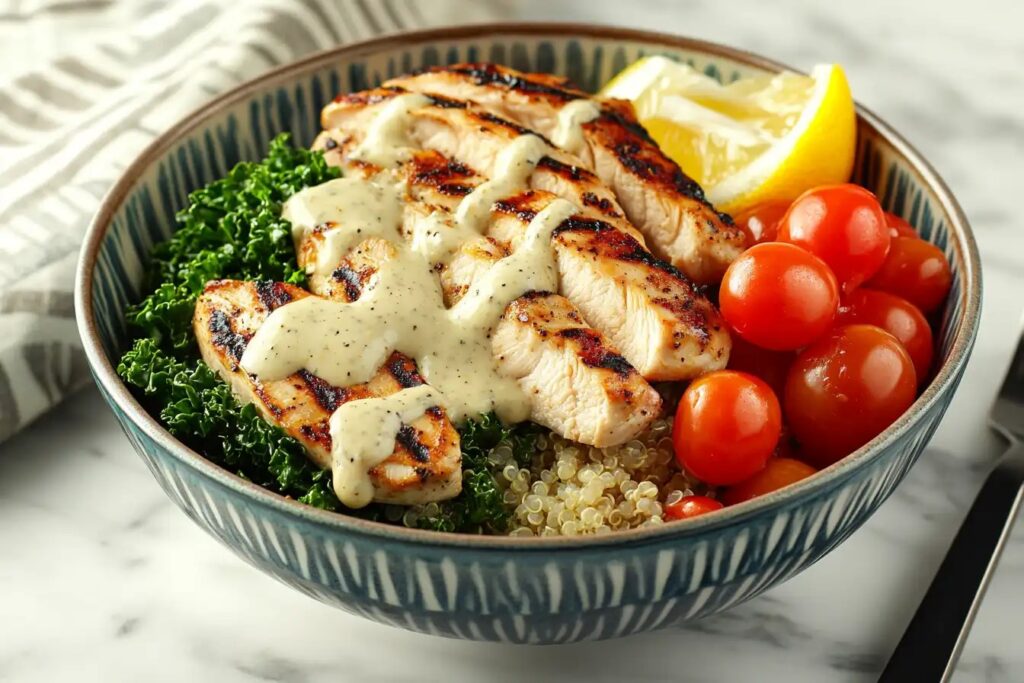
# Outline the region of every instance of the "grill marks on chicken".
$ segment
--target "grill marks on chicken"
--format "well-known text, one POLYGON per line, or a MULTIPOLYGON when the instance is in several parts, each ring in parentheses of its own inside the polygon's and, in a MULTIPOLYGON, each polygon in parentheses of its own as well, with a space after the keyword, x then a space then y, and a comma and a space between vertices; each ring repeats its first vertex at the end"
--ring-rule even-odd
POLYGON ((516 379, 531 398, 532 419, 560 434, 581 442, 601 447, 626 442, 643 430, 657 415, 661 406, 660 396, 637 372, 627 360, 613 350, 600 333, 586 324, 573 304, 566 297, 546 292, 532 292, 519 298, 509 305, 494 332, 493 350, 503 370, 516 379))
MULTIPOLYGON (((358 399, 391 395, 405 388, 423 385, 423 380, 412 360, 396 351, 369 382, 339 388, 304 370, 282 380, 262 382, 240 369, 239 362, 246 345, 269 314, 282 305, 309 296, 305 290, 288 284, 268 282, 243 282, 226 280, 209 282, 197 302, 193 323, 203 360, 230 384, 236 396, 244 403, 253 403, 265 419, 281 427, 304 446, 315 463, 324 468, 331 467, 330 415, 342 404, 358 399)), ((440 406, 402 426, 393 454, 369 472, 375 491, 375 500, 403 505, 455 496, 461 488, 461 457, 458 434, 440 406)))
MULTIPOLYGON (((666 380, 695 377, 705 372, 724 367, 728 357, 729 339, 713 306, 695 291, 687 279, 673 267, 656 259, 634 239, 605 222, 576 214, 555 229, 552 241, 558 263, 560 291, 578 307, 587 321, 606 335, 611 342, 647 380, 666 380)), ((496 203, 489 234, 515 248, 533 217, 554 199, 550 194, 532 191, 496 203)))
MULTIPOLYGON (((611 188, 630 220, 647 239, 647 246, 658 256, 670 261, 693 279, 700 282, 716 281, 743 249, 743 236, 727 215, 719 213, 704 198, 703 190, 661 151, 639 123, 631 104, 623 100, 599 101, 599 116, 582 124, 583 144, 572 151, 611 188)), ((589 99, 588 94, 550 76, 522 72, 491 64, 461 64, 430 69, 386 82, 387 87, 471 101, 519 125, 523 125, 550 137, 557 131, 560 113, 572 103, 589 99)))
MULTIPOLYGON (((587 214, 610 222, 617 228, 632 235, 643 244, 644 238, 628 219, 612 190, 595 175, 580 158, 554 147, 547 138, 528 128, 476 106, 463 102, 456 107, 451 105, 451 100, 429 95, 431 102, 413 112, 409 137, 419 148, 435 151, 450 159, 455 159, 489 178, 495 173, 500 151, 521 135, 537 135, 549 143, 549 151, 539 162, 528 180, 528 188, 548 191, 577 205, 587 214)), ((363 140, 369 123, 389 100, 405 93, 400 88, 380 88, 341 97, 325 107, 320 118, 326 133, 322 140, 346 140, 348 145, 363 140)), ((328 159, 342 155, 336 150, 328 159)))

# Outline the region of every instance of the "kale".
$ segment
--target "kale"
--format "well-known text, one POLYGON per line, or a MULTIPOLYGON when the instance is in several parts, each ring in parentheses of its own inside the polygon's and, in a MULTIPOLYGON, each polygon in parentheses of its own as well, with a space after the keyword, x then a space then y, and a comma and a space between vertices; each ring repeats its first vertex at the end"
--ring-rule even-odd
POLYGON ((535 453, 537 429, 531 422, 506 427, 492 412, 476 420, 469 420, 459 427, 462 455, 463 477, 461 493, 452 500, 439 504, 437 514, 419 516, 416 524, 421 528, 443 531, 459 531, 469 533, 503 533, 508 532, 512 509, 503 500, 503 491, 498 482, 499 471, 488 460, 489 452, 503 442, 509 444, 516 462, 521 468, 529 465, 535 453))
POLYGON ((223 381, 200 360, 179 360, 160 348, 153 338, 139 338, 121 360, 116 371, 129 383, 140 389, 147 402, 158 410, 159 418, 171 433, 187 445, 217 463, 236 472, 255 483, 319 508, 338 511, 342 507, 332 489, 329 472, 320 469, 308 460, 300 443, 279 428, 263 420, 252 405, 241 406, 223 381))
POLYGON ((276 280, 301 285, 305 283, 305 274, 297 265, 289 223, 280 216, 282 203, 300 189, 325 182, 340 175, 338 169, 328 166, 321 153, 292 146, 286 133, 272 141, 267 158, 258 163, 240 163, 229 172, 228 176, 190 194, 188 207, 177 215, 179 227, 169 239, 154 248, 148 270, 148 285, 155 291, 127 312, 129 321, 143 336, 150 337, 175 350, 186 351, 195 346, 190 324, 195 301, 208 281, 216 279, 276 280))

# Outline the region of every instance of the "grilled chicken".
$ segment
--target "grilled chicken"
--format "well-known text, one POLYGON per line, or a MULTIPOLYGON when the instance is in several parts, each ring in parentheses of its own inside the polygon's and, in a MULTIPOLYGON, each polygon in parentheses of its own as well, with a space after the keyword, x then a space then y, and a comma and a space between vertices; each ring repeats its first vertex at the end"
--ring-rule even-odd
MULTIPOLYGON (((560 291, 578 307, 586 320, 606 335, 612 343, 645 378, 652 380, 690 378, 724 367, 728 359, 730 340, 713 305, 694 291, 689 281, 671 266, 656 259, 630 236, 603 222, 580 215, 572 217, 556 229, 552 239, 558 263, 560 291)), ((542 192, 529 191, 496 203, 489 234, 515 248, 533 217, 553 200, 553 196, 542 192)))
MULTIPOLYGON (((352 400, 390 395, 406 388, 424 384, 414 361, 396 352, 369 382, 348 387, 335 387, 304 370, 280 381, 260 382, 238 367, 247 343, 272 310, 310 294, 304 290, 287 284, 268 282, 210 281, 197 302, 193 323, 203 360, 227 381, 240 401, 254 404, 266 420, 281 427, 304 446, 315 463, 324 468, 330 468, 332 440, 329 430, 330 415, 341 405, 352 400)), ((400 504, 412 504, 447 499, 461 490, 461 454, 458 434, 440 407, 434 407, 421 417, 403 425, 398 433, 394 453, 370 471, 376 501, 400 504)))
POLYGON ((531 398, 532 420, 570 439, 600 447, 624 443, 643 431, 657 415, 661 406, 660 396, 622 356, 612 350, 600 334, 587 325, 569 300, 557 294, 532 292, 517 299, 508 306, 493 335, 492 342, 495 355, 503 371, 516 379, 531 398))
MULTIPOLYGON (((519 136, 535 132, 465 102, 434 97, 429 104, 413 111, 412 122, 408 137, 418 148, 435 151, 450 159, 454 159, 488 178, 495 172, 500 152, 519 136)), ((644 238, 626 217, 613 192, 577 157, 551 145, 528 180, 529 188, 548 191, 577 205, 589 216, 604 220, 643 243, 644 238)), ((326 148, 328 139, 334 141, 334 146, 350 145, 363 139, 370 124, 388 101, 405 93, 399 89, 380 88, 339 97, 323 109, 321 121, 326 133, 322 143, 326 148)))
MULTIPOLYGON (((584 318, 607 338, 645 378, 653 380, 686 380, 727 365, 730 342, 716 310, 678 270, 651 256, 626 218, 602 219, 609 212, 618 213, 611 201, 577 201, 580 209, 572 230, 560 230, 556 245, 562 290, 582 311, 584 318)), ((466 244, 449 264, 440 267, 448 301, 453 303, 465 290, 466 283, 507 250, 507 242, 520 235, 531 218, 555 196, 591 196, 607 198, 607 191, 593 175, 575 165, 564 183, 534 182, 538 176, 550 179, 554 174, 541 161, 530 180, 530 186, 554 187, 556 194, 540 191, 526 195, 528 204, 509 233, 490 229, 488 236, 497 242, 472 241, 466 244), (564 189, 575 182, 571 176, 582 179, 572 192, 564 189), (470 273, 456 276, 463 269, 470 273)), ((460 201, 485 179, 486 171, 477 172, 474 164, 435 150, 415 154, 399 171, 407 182, 410 204, 423 203, 432 211, 453 211, 460 201)), ((314 145, 327 151, 327 161, 357 173, 364 172, 363 164, 350 162, 345 154, 360 142, 371 111, 399 93, 383 90, 343 97, 341 109, 329 104, 323 119, 328 120, 327 110, 345 112, 331 121, 342 121, 345 127, 324 132, 314 145)), ((446 122, 446 149, 471 147, 460 140, 462 131, 471 139, 485 138, 493 157, 506 144, 524 133, 523 129, 490 115, 487 120, 497 133, 483 133, 475 123, 467 123, 463 115, 475 113, 447 102, 443 105, 433 103, 414 113, 414 121, 442 119, 446 122), (496 136, 503 141, 500 145, 490 138, 496 136)), ((472 155, 490 169, 496 162, 483 158, 482 145, 472 155)), ((517 214, 516 201, 506 201, 504 213, 517 214)), ((407 208, 407 212, 422 213, 422 209, 407 208)), ((419 144, 417 132, 409 137, 419 144)))
MULTIPOLYGON (((677 164, 663 154, 637 120, 631 103, 623 100, 600 101, 600 115, 582 125, 582 144, 572 151, 611 188, 628 217, 646 238, 649 249, 698 282, 715 282, 743 249, 743 237, 727 215, 717 213, 704 197, 701 187, 681 171, 677 164)), ((559 114, 570 104, 589 98, 588 94, 546 75, 525 73, 493 64, 464 64, 431 68, 414 75, 391 79, 385 86, 477 103, 491 112, 548 137, 554 137, 559 125, 559 114)))

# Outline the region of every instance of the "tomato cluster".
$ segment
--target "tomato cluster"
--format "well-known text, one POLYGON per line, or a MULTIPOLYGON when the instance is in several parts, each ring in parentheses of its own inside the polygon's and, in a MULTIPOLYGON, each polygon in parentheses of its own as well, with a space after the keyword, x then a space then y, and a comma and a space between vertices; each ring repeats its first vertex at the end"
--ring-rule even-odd
POLYGON ((931 370, 934 339, 927 315, 937 311, 946 298, 953 278, 944 252, 920 238, 906 221, 883 210, 874 195, 857 185, 845 184, 814 188, 791 202, 769 202, 736 217, 751 246, 727 269, 719 291, 720 310, 733 335, 733 350, 728 370, 711 373, 691 382, 678 405, 674 426, 674 447, 679 464, 701 481, 722 488, 717 500, 700 496, 686 497, 666 510, 666 516, 680 520, 760 496, 804 478, 854 452, 890 425, 910 406, 931 370))

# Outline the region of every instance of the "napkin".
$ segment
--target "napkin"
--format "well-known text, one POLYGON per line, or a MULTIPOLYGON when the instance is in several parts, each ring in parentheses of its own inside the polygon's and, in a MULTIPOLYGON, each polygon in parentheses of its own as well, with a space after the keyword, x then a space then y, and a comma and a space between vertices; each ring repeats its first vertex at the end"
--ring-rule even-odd
POLYGON ((0 441, 6 439, 89 380, 74 320, 72 297, 74 267, 84 232, 104 193, 139 152, 162 131, 207 100, 267 70, 316 51, 380 34, 433 25, 494 20, 502 4, 457 0, 214 0, 159 3, 123 0, 68 3, 64 0, 15 0, 0 12, 0 227, 0 441))

